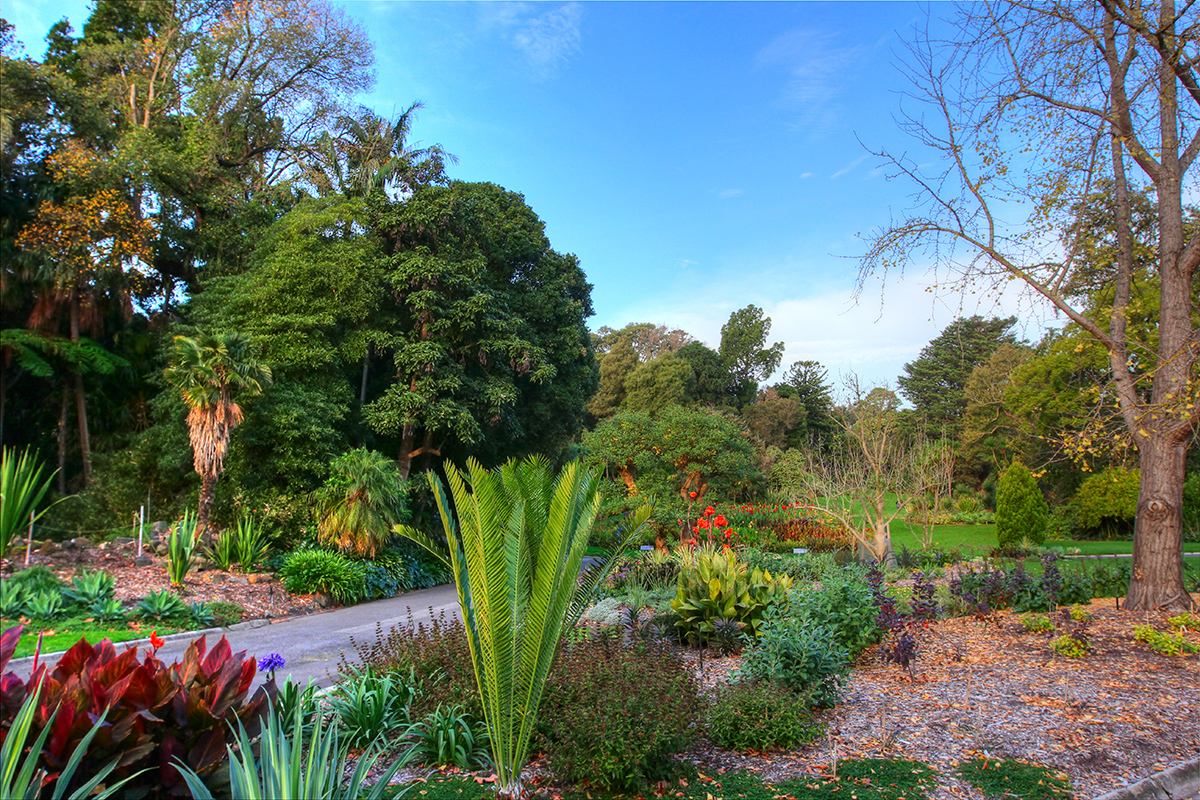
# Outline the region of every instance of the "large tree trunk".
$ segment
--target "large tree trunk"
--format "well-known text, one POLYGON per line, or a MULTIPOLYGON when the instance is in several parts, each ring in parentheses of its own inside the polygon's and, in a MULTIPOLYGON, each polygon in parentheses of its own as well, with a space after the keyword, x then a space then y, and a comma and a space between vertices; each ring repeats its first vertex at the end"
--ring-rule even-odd
MULTIPOLYGON (((82 485, 85 489, 90 482, 92 468, 90 456, 90 439, 86 395, 84 390, 83 379, 81 368, 77 368, 73 376, 73 381, 80 453, 82 465, 82 485)), ((79 312, 79 298, 77 290, 73 290, 70 299, 70 338, 72 342, 78 343, 80 339, 79 312)))
POLYGON ((196 536, 198 540, 203 542, 209 540, 209 521, 215 493, 215 488, 217 481, 217 474, 207 473, 202 476, 202 482, 198 506, 196 536))
POLYGON ((1185 476, 1186 448, 1181 444, 1172 444, 1161 436, 1155 436, 1142 444, 1140 451, 1140 491, 1135 533, 1133 567, 1125 608, 1132 610, 1148 610, 1162 608, 1186 610, 1192 608, 1192 601, 1185 588, 1181 553, 1182 531, 1182 493, 1185 476))

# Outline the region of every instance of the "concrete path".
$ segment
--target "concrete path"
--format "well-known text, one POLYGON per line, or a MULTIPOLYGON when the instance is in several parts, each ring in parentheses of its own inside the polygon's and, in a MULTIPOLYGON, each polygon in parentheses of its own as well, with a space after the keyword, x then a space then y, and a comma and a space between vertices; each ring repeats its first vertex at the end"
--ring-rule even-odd
MULTIPOLYGON (((457 617, 459 612, 456 591, 452 584, 408 593, 396 597, 284 620, 254 628, 242 627, 207 634, 210 646, 224 633, 234 651, 244 650, 257 658, 276 651, 286 659, 286 666, 279 675, 290 675, 301 684, 311 679, 324 686, 332 683, 342 653, 353 655, 351 640, 368 643, 374 638, 377 622, 386 630, 394 626, 408 624, 410 609, 413 619, 418 625, 443 612, 448 616, 457 617)), ((159 651, 159 657, 168 664, 181 657, 194 635, 170 638, 159 651)), ((9 667, 24 678, 32 669, 32 658, 12 660, 9 667)))

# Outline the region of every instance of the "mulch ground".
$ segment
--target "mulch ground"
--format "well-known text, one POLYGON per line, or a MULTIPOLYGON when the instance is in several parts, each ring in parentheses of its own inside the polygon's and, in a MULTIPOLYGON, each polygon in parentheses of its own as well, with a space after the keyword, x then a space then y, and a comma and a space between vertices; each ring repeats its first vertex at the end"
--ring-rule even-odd
MULTIPOLYGON (((981 756, 1032 761, 1060 770, 1071 779, 1077 797, 1089 799, 1200 753, 1200 656, 1165 657, 1132 640, 1132 627, 1147 621, 1166 630, 1165 614, 1129 613, 1115 608, 1111 599, 1090 605, 1094 620, 1086 630, 1093 651, 1082 660, 1053 656, 1048 643, 1055 634, 1027 634, 1018 615, 1006 612, 985 620, 964 617, 940 621, 925 631, 912 677, 898 666, 883 663, 877 648, 864 653, 855 669, 842 704, 820 715, 828 738, 790 754, 748 755, 708 749, 692 756, 711 768, 747 769, 771 781, 827 772, 835 759, 863 757, 911 758, 937 766, 942 777, 935 798, 982 798, 980 793, 952 778, 956 763, 981 756)), ((710 689, 736 669, 736 659, 707 659, 700 683, 710 689)), ((1200 645, 1200 636, 1193 632, 1188 638, 1200 645)))
MULTIPOLYGON (((315 596, 297 596, 289 594, 275 576, 269 573, 252 573, 226 572, 214 569, 193 569, 187 576, 181 595, 188 602, 209 602, 220 601, 236 603, 245 609, 244 619, 278 618, 310 613, 321 609, 315 596)), ((123 601, 136 601, 154 591, 169 588, 165 558, 145 552, 152 562, 147 566, 134 565, 135 545, 131 543, 101 543, 60 550, 50 555, 32 554, 31 565, 45 564, 67 582, 80 568, 103 569, 114 576, 116 597, 123 601)))

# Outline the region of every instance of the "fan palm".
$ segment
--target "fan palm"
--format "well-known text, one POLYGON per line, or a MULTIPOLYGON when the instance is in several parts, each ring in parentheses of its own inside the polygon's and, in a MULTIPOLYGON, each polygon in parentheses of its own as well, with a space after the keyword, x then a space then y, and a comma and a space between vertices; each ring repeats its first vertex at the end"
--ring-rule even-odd
MULTIPOLYGON (((522 795, 521 772, 526 762, 545 683, 564 628, 578 620, 590 594, 611 567, 611 560, 580 578, 580 569, 600 502, 598 474, 572 461, 554 478, 545 460, 533 457, 489 471, 470 458, 465 474, 449 463, 445 467, 452 505, 442 481, 431 472, 429 478, 449 548, 445 558, 454 575, 501 798, 516 798, 522 795)), ((649 507, 639 510, 615 547, 622 551, 649 516, 649 507)), ((437 552, 434 542, 412 527, 397 526, 397 532, 437 552)))
POLYGON ((258 395, 271 380, 271 370, 252 355, 249 340, 237 332, 196 337, 175 336, 172 360, 166 371, 167 379, 179 390, 188 409, 187 423, 194 456, 194 468, 201 478, 201 489, 197 514, 197 525, 201 538, 208 537, 208 522, 217 481, 222 470, 232 432, 243 419, 243 411, 234 398, 258 395))
POLYGON ((351 551, 373 558, 392 534, 393 527, 406 513, 406 486, 395 463, 378 452, 360 448, 348 452, 334 461, 330 478, 317 494, 318 512, 318 535, 323 542, 335 544, 345 551, 351 551))

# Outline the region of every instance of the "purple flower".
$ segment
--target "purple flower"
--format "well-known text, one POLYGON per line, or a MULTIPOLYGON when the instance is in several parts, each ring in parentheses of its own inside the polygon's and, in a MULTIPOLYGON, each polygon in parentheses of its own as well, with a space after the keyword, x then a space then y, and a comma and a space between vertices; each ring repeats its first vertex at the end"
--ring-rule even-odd
POLYGON ((273 652, 259 659, 258 664, 259 671, 267 671, 272 672, 285 666, 286 662, 284 658, 281 654, 273 652))

